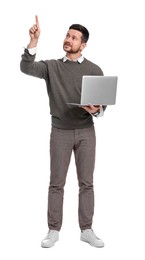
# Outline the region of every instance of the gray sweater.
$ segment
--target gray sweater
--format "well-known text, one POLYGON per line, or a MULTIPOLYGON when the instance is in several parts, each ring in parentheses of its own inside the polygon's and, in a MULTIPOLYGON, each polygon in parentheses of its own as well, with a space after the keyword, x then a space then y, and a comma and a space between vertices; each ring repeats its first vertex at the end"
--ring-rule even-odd
POLYGON ((77 107, 73 107, 67 104, 67 102, 71 102, 78 103, 80 102, 81 89, 82 75, 104 75, 100 67, 86 59, 81 63, 76 62, 67 60, 68 61, 63 62, 63 59, 53 60, 55 59, 36 62, 35 59, 35 55, 30 55, 27 49, 25 50, 20 63, 20 68, 22 72, 28 75, 34 76, 45 80, 50 104, 50 111, 52 118, 52 126, 63 129, 75 129, 91 127, 93 124, 93 117, 87 112, 83 108, 77 107))

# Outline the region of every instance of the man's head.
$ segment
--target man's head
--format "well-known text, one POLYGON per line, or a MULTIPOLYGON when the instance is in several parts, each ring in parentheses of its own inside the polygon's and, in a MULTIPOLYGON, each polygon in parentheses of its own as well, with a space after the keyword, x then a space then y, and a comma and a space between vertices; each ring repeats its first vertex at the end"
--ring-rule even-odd
POLYGON ((72 24, 69 28, 69 29, 64 40, 63 47, 64 51, 65 51, 69 54, 77 54, 81 53, 81 52, 86 46, 86 44, 89 38, 89 33, 87 29, 83 26, 79 24, 72 24))
POLYGON ((87 43, 87 42, 89 38, 89 32, 86 27, 83 26, 79 24, 73 24, 69 27, 69 31, 71 29, 79 31, 82 33, 82 38, 81 36, 82 40, 82 43, 87 43))

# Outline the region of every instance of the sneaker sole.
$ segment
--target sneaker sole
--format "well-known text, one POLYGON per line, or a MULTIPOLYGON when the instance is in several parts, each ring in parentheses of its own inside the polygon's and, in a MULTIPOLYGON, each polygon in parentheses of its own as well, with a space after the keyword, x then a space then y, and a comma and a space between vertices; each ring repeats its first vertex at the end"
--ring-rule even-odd
POLYGON ((94 247, 101 248, 103 248, 105 245, 104 244, 102 245, 95 246, 89 242, 81 238, 81 241, 85 242, 94 247))

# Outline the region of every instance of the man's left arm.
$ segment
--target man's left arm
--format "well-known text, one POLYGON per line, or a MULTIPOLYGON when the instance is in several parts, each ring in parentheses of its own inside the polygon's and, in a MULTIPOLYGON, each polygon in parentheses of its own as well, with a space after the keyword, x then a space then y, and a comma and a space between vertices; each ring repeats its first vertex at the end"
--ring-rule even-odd
POLYGON ((86 106, 82 108, 92 115, 96 117, 100 117, 104 115, 104 112, 107 106, 103 106, 99 105, 98 106, 94 106, 91 104, 88 105, 90 106, 86 106))

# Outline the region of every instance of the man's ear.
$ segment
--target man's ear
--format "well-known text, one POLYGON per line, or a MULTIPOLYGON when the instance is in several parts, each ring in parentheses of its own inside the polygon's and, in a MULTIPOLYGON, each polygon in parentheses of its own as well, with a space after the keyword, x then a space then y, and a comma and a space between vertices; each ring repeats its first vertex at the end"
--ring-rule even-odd
POLYGON ((87 44, 86 43, 82 43, 80 49, 81 51, 85 48, 87 44))

